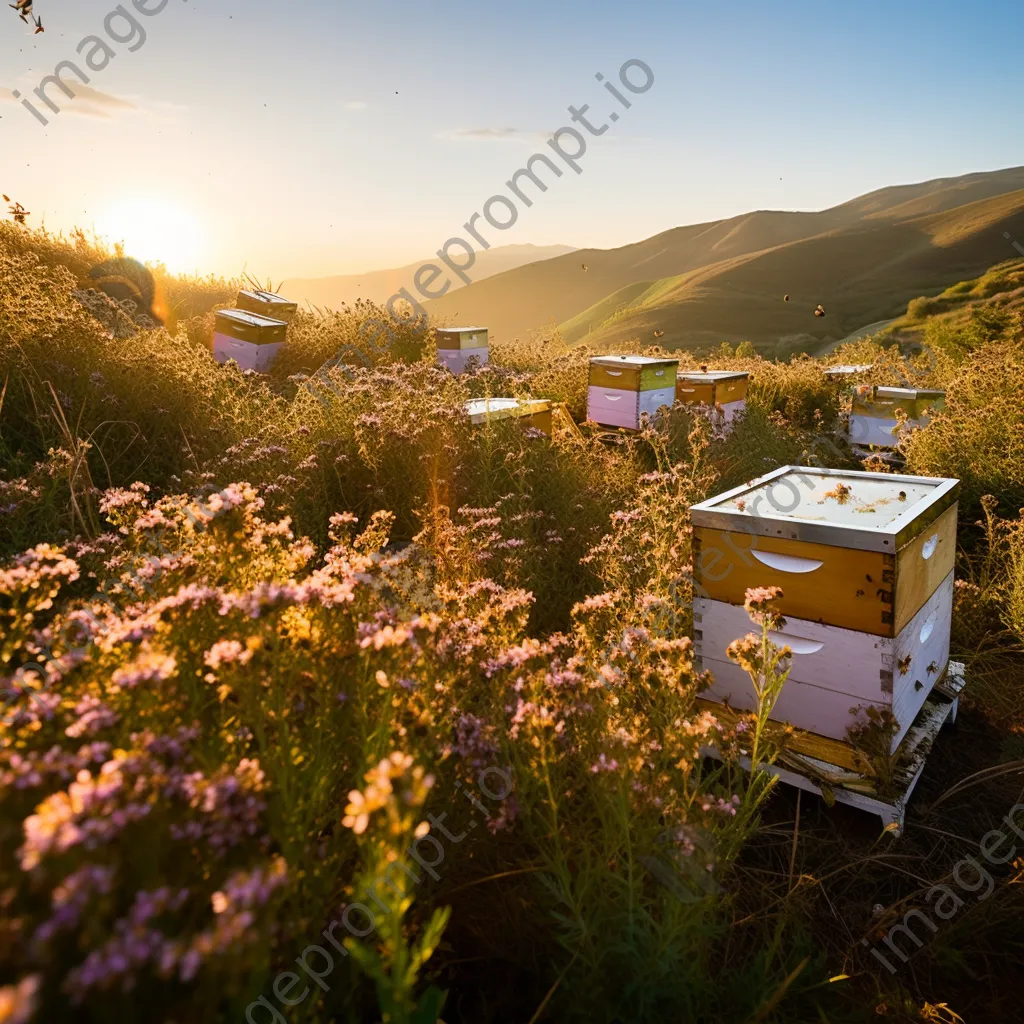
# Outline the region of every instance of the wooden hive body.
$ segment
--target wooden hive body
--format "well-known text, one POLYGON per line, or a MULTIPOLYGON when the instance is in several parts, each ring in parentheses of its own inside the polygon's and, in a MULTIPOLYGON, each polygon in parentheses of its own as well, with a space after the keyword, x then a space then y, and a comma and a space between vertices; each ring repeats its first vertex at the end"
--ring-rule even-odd
POLYGON ((713 671, 715 680, 705 697, 749 708, 754 697, 748 675, 724 656, 729 643, 754 629, 742 607, 747 589, 778 585, 784 593, 778 604, 785 621, 774 641, 794 650, 793 667, 773 716, 818 734, 840 739, 857 719, 851 708, 873 706, 893 712, 901 730, 892 740, 897 744, 945 668, 949 653, 956 529, 958 481, 882 474, 788 467, 694 506, 695 645, 704 668, 713 671))
POLYGON ((638 430, 644 416, 653 417, 662 406, 671 407, 675 400, 676 373, 678 368, 676 361, 669 358, 634 356, 606 356, 592 358, 590 364, 588 394, 588 420, 603 425, 638 430))

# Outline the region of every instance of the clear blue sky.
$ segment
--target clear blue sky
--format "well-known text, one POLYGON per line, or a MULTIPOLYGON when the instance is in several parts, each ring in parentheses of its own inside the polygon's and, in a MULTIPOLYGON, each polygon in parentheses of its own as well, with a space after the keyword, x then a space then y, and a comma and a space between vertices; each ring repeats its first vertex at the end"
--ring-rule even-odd
POLYGON ((1024 6, 1017 0, 870 0, 845 4, 813 2, 522 2, 506 5, 466 1, 353 3, 336 0, 170 0, 163 11, 143 21, 149 38, 135 53, 111 41, 116 56, 89 84, 102 95, 77 97, 43 129, 9 94, 30 92, 89 33, 99 33, 114 0, 35 0, 47 31, 34 37, 11 10, 0 15, 0 187, 56 229, 78 224, 126 234, 150 259, 165 239, 169 264, 226 273, 248 268, 264 278, 349 272, 410 262, 434 252, 568 118, 567 105, 591 103, 599 124, 617 104, 593 78, 597 71, 614 80, 623 61, 636 57, 652 67, 656 82, 582 158, 583 175, 565 174, 499 242, 611 247, 673 227, 762 208, 819 209, 885 185, 1023 164, 1024 6), (510 138, 486 137, 507 128, 520 133, 510 138))

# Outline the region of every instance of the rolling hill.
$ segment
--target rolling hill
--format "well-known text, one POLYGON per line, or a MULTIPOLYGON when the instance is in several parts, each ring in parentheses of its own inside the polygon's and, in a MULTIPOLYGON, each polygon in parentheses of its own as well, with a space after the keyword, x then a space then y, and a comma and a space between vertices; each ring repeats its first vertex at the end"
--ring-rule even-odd
MULTIPOLYGON (((353 304, 358 298, 383 304, 401 288, 411 288, 414 274, 427 259, 405 267, 371 272, 359 275, 336 276, 314 279, 293 279, 285 281, 281 289, 294 301, 323 308, 338 308, 344 303, 353 304)), ((513 270, 526 264, 552 259, 575 251, 571 246, 536 246, 527 244, 505 246, 478 253, 472 275, 475 281, 481 281, 491 276, 513 270)), ((456 277, 452 282, 452 291, 465 286, 456 277)))
POLYGON ((820 213, 760 211, 726 220, 676 228, 640 242, 612 250, 583 250, 493 276, 427 305, 438 318, 486 323, 497 340, 557 327, 568 341, 606 349, 647 338, 673 350, 748 339, 764 352, 815 351, 870 324, 900 316, 914 297, 941 291, 950 281, 977 276, 1013 252, 1003 234, 1024 239, 1024 167, 882 189, 820 213), (820 302, 827 310, 824 319, 812 315, 820 302))

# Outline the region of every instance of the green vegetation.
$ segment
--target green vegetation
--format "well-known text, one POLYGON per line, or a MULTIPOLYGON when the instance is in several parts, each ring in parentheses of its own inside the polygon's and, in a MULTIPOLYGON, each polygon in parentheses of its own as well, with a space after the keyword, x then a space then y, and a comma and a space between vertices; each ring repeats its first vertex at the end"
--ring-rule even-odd
POLYGON ((0 1020, 70 1022, 173 1021, 341 1022, 786 1022, 1014 1020, 1022 987, 1022 860, 998 869, 993 894, 964 908, 891 976, 861 944, 901 919, 1018 802, 1024 730, 1024 424, 1017 389, 1024 362, 1024 329, 1018 308, 993 321, 929 319, 920 326, 935 352, 909 358, 883 337, 838 348, 835 362, 874 362, 873 382, 948 388, 947 412, 901 442, 909 470, 964 480, 953 647, 973 681, 956 735, 943 735, 914 797, 906 837, 880 836, 877 820, 805 798, 738 768, 743 749, 778 755, 762 726, 785 672, 770 638, 772 594, 751 597, 752 633, 730 655, 760 680, 761 709, 729 728, 696 709, 689 613, 690 504, 786 463, 858 464, 835 434, 850 400, 813 357, 767 361, 747 342, 715 348, 715 366, 753 371, 748 415, 724 441, 680 406, 655 428, 631 437, 565 430, 546 440, 505 421, 473 429, 461 409, 468 397, 532 394, 563 401, 578 422, 585 418, 588 348, 555 338, 493 343, 491 367, 457 379, 435 366, 432 333, 407 333, 369 366, 309 377, 383 311, 364 303, 321 318, 300 311, 278 365, 267 378, 216 365, 209 354, 213 308, 232 294, 229 282, 163 280, 179 312, 174 327, 114 340, 72 295, 98 252, 81 236, 68 241, 5 227, 0 232, 0 664, 6 705, 0 740, 0 1020), (709 741, 724 752, 721 764, 698 756, 709 741))
POLYGON ((487 323, 495 337, 505 340, 556 327, 567 341, 606 351, 617 350, 637 339, 672 350, 703 351, 725 339, 734 344, 749 340, 765 357, 786 359, 800 352, 821 353, 866 327, 899 316, 913 298, 938 292, 951 281, 982 274, 996 259, 1013 253, 1003 234, 1024 239, 1024 167, 883 190, 817 213, 759 211, 727 220, 678 228, 620 248, 575 253, 497 275, 426 305, 432 316, 487 323), (819 303, 827 310, 824 318, 813 315, 819 303))

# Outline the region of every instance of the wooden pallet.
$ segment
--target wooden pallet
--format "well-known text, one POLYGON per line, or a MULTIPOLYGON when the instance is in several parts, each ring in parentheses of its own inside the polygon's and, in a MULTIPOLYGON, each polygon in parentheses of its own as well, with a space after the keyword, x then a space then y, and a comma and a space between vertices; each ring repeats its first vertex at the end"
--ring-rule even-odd
MULTIPOLYGON (((928 756, 943 726, 956 720, 960 698, 967 684, 964 664, 950 661, 945 677, 934 688, 895 755, 896 765, 889 791, 893 795, 882 795, 879 779, 871 767, 851 768, 850 757, 838 757, 836 747, 843 747, 852 754, 857 754, 844 744, 818 737, 810 738, 823 744, 816 747, 820 757, 797 750, 797 745, 803 740, 803 749, 807 750, 807 734, 789 743, 775 764, 759 766, 787 784, 821 796, 829 803, 837 802, 879 815, 886 829, 898 836, 903 833, 907 805, 925 767, 928 756)), ((723 721, 727 721, 721 706, 708 703, 708 707, 723 721)), ((720 757, 713 748, 702 748, 702 754, 716 758, 720 757)), ((745 770, 750 770, 750 761, 747 757, 739 762, 745 770)))

